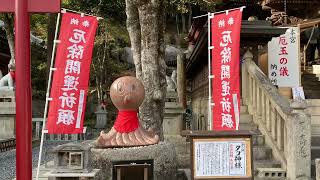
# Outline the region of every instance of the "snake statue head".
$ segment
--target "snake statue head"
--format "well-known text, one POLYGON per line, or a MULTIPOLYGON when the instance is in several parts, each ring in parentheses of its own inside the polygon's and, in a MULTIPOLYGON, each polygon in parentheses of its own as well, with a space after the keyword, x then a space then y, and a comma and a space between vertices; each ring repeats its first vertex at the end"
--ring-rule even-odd
POLYGON ((125 76, 117 79, 113 82, 110 88, 110 93, 111 99, 113 103, 118 110, 137 110, 143 101, 144 100, 145 92, 143 84, 137 78, 130 76, 125 76))
POLYGON ((125 76, 117 79, 113 82, 110 88, 110 94, 112 102, 119 111, 116 119, 114 125, 108 133, 101 131, 100 135, 95 143, 96 147, 104 148, 113 147, 119 147, 142 146, 154 144, 159 143, 159 136, 154 133, 152 129, 145 130, 141 126, 137 115, 137 111, 139 107, 142 103, 145 96, 145 92, 144 87, 141 81, 134 77, 130 76, 125 76))

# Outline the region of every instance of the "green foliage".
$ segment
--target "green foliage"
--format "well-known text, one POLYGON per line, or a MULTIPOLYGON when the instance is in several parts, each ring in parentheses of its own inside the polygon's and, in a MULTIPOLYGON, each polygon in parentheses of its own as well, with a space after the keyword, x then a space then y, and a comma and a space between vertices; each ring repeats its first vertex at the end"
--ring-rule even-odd
POLYGON ((47 73, 46 54, 46 49, 38 45, 32 44, 31 47, 31 72, 32 86, 32 90, 33 98, 36 99, 44 100, 47 88, 47 82, 46 84, 47 77, 47 73))
POLYGON ((222 3, 222 1, 220 0, 170 0, 169 3, 169 11, 175 13, 180 13, 184 14, 189 12, 192 5, 193 6, 200 6, 201 9, 205 11, 210 11, 214 10, 215 6, 218 4, 222 3))
POLYGON ((125 28, 118 25, 120 24, 113 23, 109 20, 104 20, 100 22, 95 41, 92 63, 91 74, 91 84, 95 90, 93 92, 98 92, 98 99, 102 101, 102 94, 108 90, 110 86, 113 81, 121 72, 126 71, 129 67, 127 64, 120 62, 120 56, 122 47, 128 46, 129 38, 125 28))
POLYGON ((85 12, 91 14, 92 14, 106 18, 115 20, 119 23, 123 24, 124 23, 126 19, 125 8, 125 0, 67 0, 63 2, 63 7, 74 10, 79 11, 85 12))
POLYGON ((30 20, 30 25, 31 31, 33 35, 44 40, 46 40, 47 36, 47 28, 48 16, 45 14, 32 14, 30 20))

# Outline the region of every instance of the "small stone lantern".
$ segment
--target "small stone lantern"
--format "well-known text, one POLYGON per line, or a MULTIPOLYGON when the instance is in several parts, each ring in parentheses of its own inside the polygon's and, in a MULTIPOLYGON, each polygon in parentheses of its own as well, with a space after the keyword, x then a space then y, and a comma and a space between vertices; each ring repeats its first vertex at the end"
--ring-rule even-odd
POLYGON ((107 111, 103 109, 99 109, 99 110, 95 112, 96 116, 96 123, 95 128, 100 129, 104 129, 106 127, 107 121, 107 111))
POLYGON ((82 179, 94 179, 94 178, 99 171, 99 169, 92 169, 91 166, 91 162, 89 156, 90 147, 88 144, 84 143, 70 143, 66 144, 60 145, 54 148, 51 152, 54 153, 54 166, 53 170, 46 174, 49 177, 53 177, 57 179, 57 180, 62 178, 65 177, 72 177, 82 179))

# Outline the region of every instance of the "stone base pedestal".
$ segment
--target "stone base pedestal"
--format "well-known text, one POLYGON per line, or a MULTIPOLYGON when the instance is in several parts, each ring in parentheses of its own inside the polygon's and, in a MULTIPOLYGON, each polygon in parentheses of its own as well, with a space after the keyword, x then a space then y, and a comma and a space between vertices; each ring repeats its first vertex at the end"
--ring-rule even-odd
POLYGON ((176 180, 177 170, 177 162, 175 150, 174 145, 168 142, 161 142, 155 145, 137 147, 125 148, 113 148, 103 149, 91 148, 91 157, 93 168, 101 169, 101 175, 100 179, 108 180, 112 180, 112 162, 119 161, 128 161, 149 160, 153 160, 153 170, 154 180, 176 180))
MULTIPOLYGON (((10 138, 15 137, 15 116, 13 115, 1 115, 0 113, 0 139, 6 139, 10 138)), ((1 103, 0 105, 1 107, 1 103)))
POLYGON ((165 105, 165 113, 163 123, 163 127, 164 135, 180 135, 184 125, 183 120, 183 115, 185 111, 179 103, 175 102, 166 102, 165 105))
POLYGON ((0 91, 0 139, 5 139, 15 137, 15 113, 16 115, 15 108, 14 95, 14 91, 0 91))
POLYGON ((173 144, 174 144, 177 156, 177 165, 179 169, 186 169, 190 168, 190 162, 191 164, 190 157, 190 142, 187 142, 186 137, 183 137, 179 135, 165 135, 164 137, 166 142, 167 141, 173 144))

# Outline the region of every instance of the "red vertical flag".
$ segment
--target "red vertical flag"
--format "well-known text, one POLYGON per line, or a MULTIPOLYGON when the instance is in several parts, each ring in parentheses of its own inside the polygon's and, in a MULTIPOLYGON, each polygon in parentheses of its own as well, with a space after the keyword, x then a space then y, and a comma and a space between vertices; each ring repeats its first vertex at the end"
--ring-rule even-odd
POLYGON ((215 14, 211 20, 211 45, 210 49, 212 49, 211 54, 212 76, 213 74, 212 85, 212 100, 213 104, 212 108, 213 118, 213 130, 237 130, 239 126, 239 107, 240 97, 239 88, 240 84, 239 82, 240 74, 239 69, 240 57, 239 53, 240 43, 240 33, 241 27, 242 11, 239 9, 219 14, 215 14))
POLYGON ((90 67, 94 42, 96 30, 98 25, 98 21, 96 17, 90 16, 81 16, 80 14, 68 13, 64 13, 62 17, 59 38, 55 62, 55 68, 50 95, 51 98, 47 126, 49 134, 78 134, 83 132, 83 121, 85 113, 86 101, 88 86, 90 67))

